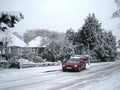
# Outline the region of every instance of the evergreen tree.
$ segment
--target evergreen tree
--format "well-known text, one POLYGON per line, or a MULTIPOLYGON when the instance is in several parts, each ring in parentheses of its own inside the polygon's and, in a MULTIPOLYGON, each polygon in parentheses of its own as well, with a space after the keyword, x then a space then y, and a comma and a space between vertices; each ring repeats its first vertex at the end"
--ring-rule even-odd
POLYGON ((111 31, 109 31, 108 34, 108 46, 109 50, 108 48, 109 54, 110 55, 109 58, 110 60, 114 60, 116 55, 116 40, 115 35, 114 37, 111 31))
POLYGON ((76 34, 72 28, 70 28, 70 29, 66 31, 65 36, 64 44, 65 42, 64 46, 65 46, 64 52, 66 49, 67 53, 74 54, 75 54, 75 49, 74 51, 75 45, 73 45, 73 40, 74 42, 75 36, 76 34))
POLYGON ((98 45, 94 48, 93 52, 94 52, 95 57, 101 61, 113 61, 115 59, 116 53, 116 38, 111 34, 113 33, 109 31, 108 33, 106 32, 102 32, 101 35, 98 36, 98 41, 99 41, 98 45))
POLYGON ((66 39, 68 39, 69 42, 73 42, 75 35, 74 29, 73 31, 71 27, 70 29, 66 31, 65 35, 66 39))
POLYGON ((81 30, 79 29, 75 36, 73 41, 73 45, 76 46, 75 49, 75 53, 78 54, 82 54, 84 51, 84 47, 85 47, 83 43, 81 42, 83 42, 81 36, 82 38, 81 34, 81 30))
MULTIPOLYGON (((90 55, 98 60, 103 61, 109 61, 114 60, 116 53, 116 43, 115 39, 116 40, 114 36, 113 37, 112 32, 103 32, 103 29, 101 27, 101 23, 99 23, 99 22, 96 18, 94 14, 91 15, 90 13, 88 17, 87 18, 86 20, 85 18, 85 23, 82 28, 83 29, 79 30, 75 37, 74 41, 75 42, 73 43, 78 45, 77 50, 83 52, 87 53, 85 54, 90 54, 90 55)), ((80 52, 79 54, 81 54, 80 52)))
POLYGON ((97 36, 100 35, 98 34, 102 32, 101 26, 101 22, 100 24, 99 22, 96 18, 94 14, 91 15, 90 13, 88 17, 87 18, 86 20, 85 18, 85 23, 82 28, 83 29, 79 30, 75 38, 74 43, 76 43, 82 46, 83 47, 84 45, 84 50, 88 51, 89 50, 93 50, 99 42, 97 36))
POLYGON ((120 48, 120 40, 118 40, 118 48, 120 48))
POLYGON ((108 37, 107 38, 108 34, 107 32, 102 32, 101 35, 98 36, 98 40, 99 42, 95 49, 94 50, 96 58, 100 60, 101 61, 105 61, 109 58, 108 45, 107 41, 108 37))

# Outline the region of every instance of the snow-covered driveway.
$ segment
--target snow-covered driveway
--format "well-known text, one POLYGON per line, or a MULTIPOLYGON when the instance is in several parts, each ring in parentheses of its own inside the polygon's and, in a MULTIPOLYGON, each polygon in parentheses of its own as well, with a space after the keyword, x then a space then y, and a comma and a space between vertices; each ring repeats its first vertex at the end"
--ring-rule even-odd
POLYGON ((106 90, 120 90, 120 62, 106 62, 108 63, 91 64, 90 68, 88 65, 87 69, 80 72, 62 72, 61 70, 61 66, 57 66, 41 67, 30 68, 16 69, 0 69, 0 90, 106 90))

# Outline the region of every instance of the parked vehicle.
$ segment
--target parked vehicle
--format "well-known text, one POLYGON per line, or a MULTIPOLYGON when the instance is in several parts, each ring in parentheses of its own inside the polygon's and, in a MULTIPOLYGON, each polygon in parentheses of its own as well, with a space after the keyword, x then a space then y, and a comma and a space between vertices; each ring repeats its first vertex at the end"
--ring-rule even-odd
POLYGON ((0 67, 4 68, 8 68, 10 65, 8 61, 6 60, 1 59, 3 60, 1 60, 0 58, 0 67))
POLYGON ((14 60, 10 60, 9 63, 11 64, 10 67, 14 67, 20 69, 21 68, 34 67, 36 66, 36 64, 26 59, 18 59, 14 60))
POLYGON ((20 69, 20 65, 19 61, 15 60, 9 60, 9 64, 10 64, 9 68, 16 68, 20 69))
POLYGON ((80 71, 83 69, 86 69, 86 63, 85 58, 77 57, 71 57, 68 61, 62 62, 62 70, 65 71, 69 70, 80 71))

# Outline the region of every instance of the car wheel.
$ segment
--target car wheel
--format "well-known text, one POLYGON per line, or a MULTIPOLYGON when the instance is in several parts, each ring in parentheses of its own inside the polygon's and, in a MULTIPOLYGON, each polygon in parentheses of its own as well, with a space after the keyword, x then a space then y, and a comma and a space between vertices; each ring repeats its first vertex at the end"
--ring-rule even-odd
POLYGON ((84 67, 83 70, 86 70, 86 67, 84 67))
POLYGON ((67 70, 62 70, 64 72, 67 70))
POLYGON ((79 67, 78 70, 79 73, 81 71, 81 67, 79 67))
POLYGON ((84 71, 86 68, 86 64, 83 69, 84 71))
POLYGON ((19 70, 20 68, 20 64, 18 62, 17 67, 19 70))

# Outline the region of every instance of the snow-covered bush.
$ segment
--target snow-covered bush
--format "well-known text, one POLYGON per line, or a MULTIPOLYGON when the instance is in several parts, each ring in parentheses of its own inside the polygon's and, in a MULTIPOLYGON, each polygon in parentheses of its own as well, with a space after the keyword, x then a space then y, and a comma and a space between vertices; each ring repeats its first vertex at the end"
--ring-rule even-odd
POLYGON ((21 58, 19 59, 9 60, 10 65, 10 69, 11 67, 15 68, 19 68, 18 69, 26 67, 26 68, 29 67, 35 67, 37 65, 35 63, 26 59, 21 58))
POLYGON ((33 60, 32 61, 36 63, 39 63, 45 61, 41 58, 43 57, 37 56, 33 57, 33 60))
POLYGON ((27 48, 24 48, 22 52, 20 57, 26 59, 30 60, 31 62, 35 56, 33 52, 32 53, 30 49, 26 47, 27 48))

